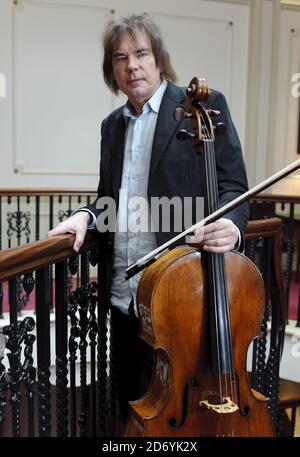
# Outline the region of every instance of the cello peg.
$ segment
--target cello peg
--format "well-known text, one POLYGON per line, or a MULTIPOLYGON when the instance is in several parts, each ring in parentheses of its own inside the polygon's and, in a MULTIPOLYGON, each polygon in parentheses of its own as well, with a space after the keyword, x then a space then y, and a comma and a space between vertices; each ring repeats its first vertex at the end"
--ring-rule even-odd
POLYGON ((215 117, 220 115, 222 113, 218 110, 208 109, 207 112, 210 117, 215 117))
POLYGON ((182 140, 191 139, 195 139, 196 137, 197 136, 193 133, 187 131, 187 130, 181 129, 183 130, 179 130, 176 135, 177 139, 182 140))
POLYGON ((184 108, 180 107, 179 107, 175 109, 174 114, 174 119, 178 122, 186 118, 188 118, 192 117, 192 114, 185 111, 184 108))
POLYGON ((224 123, 220 122, 213 126, 214 133, 217 134, 224 134, 226 131, 226 125, 224 123))

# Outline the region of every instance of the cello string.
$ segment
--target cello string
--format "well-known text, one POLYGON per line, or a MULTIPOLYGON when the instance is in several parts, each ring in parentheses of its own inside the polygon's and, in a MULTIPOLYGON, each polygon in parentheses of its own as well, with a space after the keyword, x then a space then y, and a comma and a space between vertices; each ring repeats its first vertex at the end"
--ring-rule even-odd
MULTIPOLYGON (((223 255, 223 265, 226 294, 227 299, 224 304, 226 308, 228 327, 229 332, 226 341, 227 345, 228 345, 227 349, 227 353, 230 359, 229 367, 230 367, 229 373, 226 373, 225 377, 226 391, 228 397, 229 395, 231 399, 236 405, 238 400, 237 391, 236 375, 235 370, 234 355, 232 342, 230 320, 230 304, 228 294, 226 276, 225 260, 223 255)), ((216 171, 216 166, 215 169, 216 171)))
MULTIPOLYGON (((227 362, 224 373, 223 367, 220 367, 220 348, 219 337, 217 340, 218 362, 219 370, 219 379, 220 399, 222 420, 219 423, 219 427, 218 434, 222 436, 233 436, 235 433, 235 429, 227 426, 232 422, 227 420, 226 416, 222 416, 227 412, 224 411, 225 403, 225 397, 236 404, 237 400, 237 394, 232 346, 230 323, 230 313, 226 279, 225 262, 224 255, 216 254, 216 258, 217 264, 214 264, 215 268, 220 268, 220 272, 224 283, 225 294, 216 295, 214 302, 215 303, 216 329, 216 334, 218 335, 219 324, 220 315, 219 317, 218 307, 222 306, 227 314, 227 320, 225 319, 229 327, 225 340, 223 340, 226 347, 224 352, 227 356, 227 362), (224 300, 224 302, 220 304, 216 303, 218 299, 224 300), (229 364, 229 373, 226 371, 229 364)), ((217 183, 217 180, 214 145, 211 139, 208 144, 209 146, 209 150, 211 170, 211 179, 213 183, 217 183)), ((219 208, 218 194, 216 189, 215 195, 211 196, 216 200, 214 210, 219 208)), ((213 283, 216 284, 215 277, 213 283)), ((236 424, 234 420, 232 424, 236 424)))
MULTIPOLYGON (((221 265, 224 272, 225 295, 227 298, 223 304, 226 308, 229 330, 228 339, 227 337, 225 341, 226 347, 226 353, 229 357, 229 373, 221 373, 221 378, 223 378, 224 384, 225 396, 230 398, 237 405, 237 391, 236 378, 235 374, 233 352, 231 335, 230 320, 230 313, 229 300, 227 291, 226 272, 225 267, 224 256, 219 258, 222 265, 221 265)), ((210 155, 211 159, 212 167, 213 182, 217 182, 216 168, 214 147, 212 142, 209 143, 210 149, 210 155)), ((235 432, 233 428, 229 433, 232 437, 235 432)), ((221 392, 221 398, 223 401, 222 390, 221 392)), ((216 313, 217 317, 219 315, 216 313)), ((218 206, 219 208, 219 201, 218 206)))
MULTIPOLYGON (((215 321, 214 319, 217 353, 216 355, 217 357, 218 375, 219 393, 221 407, 222 407, 223 391, 222 372, 221 368, 220 355, 220 349, 219 334, 218 330, 219 326, 219 319, 217 307, 217 300, 216 298, 215 287, 213 291, 214 293, 214 311, 215 321)), ((206 170, 206 180, 208 180, 208 174, 214 172, 214 168, 215 167, 211 166, 209 171, 208 169, 209 164, 207 163, 212 161, 207 158, 212 159, 213 155, 213 149, 212 140, 205 123, 203 123, 206 135, 208 138, 208 140, 204 140, 204 149, 205 161, 204 159, 206 170)), ((212 284, 216 283, 215 273, 216 273, 213 267, 211 272, 212 276, 212 284)), ((221 420, 219 423, 219 429, 221 428, 221 420)), ((207 194, 207 199, 211 198, 207 194)), ((208 255, 214 255, 213 253, 208 255)), ((215 176, 212 177, 215 179, 215 176)), ((209 202, 206 203, 209 205, 209 202)), ((226 391, 226 384, 225 389, 226 391)), ((220 434, 220 429, 219 433, 220 434)))
MULTIPOLYGON (((229 356, 229 373, 220 373, 220 394, 223 402, 223 397, 222 393, 223 389, 222 385, 225 384, 224 388, 226 397, 230 397, 236 404, 237 394, 235 378, 234 362, 233 358, 232 349, 232 345, 230 333, 230 326, 229 328, 229 340, 227 337, 225 341, 226 347, 226 352, 229 356)), ((217 183, 215 156, 214 147, 211 138, 209 142, 205 142, 205 147, 207 143, 210 155, 212 182, 217 183)), ((230 325, 230 312, 227 299, 223 305, 226 306, 226 310, 228 318, 228 325, 230 325)), ((224 272, 225 289, 226 287, 226 279, 225 272, 224 257, 220 258, 221 265, 224 272)), ((218 335, 219 324, 218 320, 219 318, 217 310, 215 310, 216 319, 216 331, 218 335)), ((218 341, 218 354, 220 354, 220 347, 218 341)), ((227 289, 225 292, 228 298, 227 289)), ((220 363, 218 363, 220 372, 220 363)), ((216 204, 219 207, 218 201, 216 204)), ((217 208, 213 208, 214 211, 217 208)), ((207 154, 207 149, 205 153, 207 154)))
MULTIPOLYGON (((224 398, 228 398, 236 404, 237 394, 235 379, 234 365, 230 327, 230 318, 228 302, 228 298, 224 257, 223 255, 215 254, 210 254, 216 258, 212 259, 212 284, 215 285, 217 272, 216 269, 220 268, 225 289, 225 294, 218 294, 215 287, 213 287, 214 303, 215 329, 217 353, 217 361, 220 405, 221 411, 221 419, 218 423, 218 436, 234 435, 235 430, 226 428, 228 421, 224 421, 225 417, 223 416, 224 398), (222 344, 225 344, 225 353, 227 357, 227 364, 221 366, 221 353, 219 333, 220 318, 219 313, 219 306, 225 307, 224 311, 227 313, 227 319, 225 321, 229 327, 222 344), (224 303, 218 303, 218 300, 224 300, 224 303), (229 373, 226 371, 229 365, 229 373)), ((204 161, 206 169, 207 193, 207 205, 209 208, 209 213, 219 208, 215 154, 213 140, 206 124, 203 120, 202 124, 204 133, 207 139, 203 141, 204 145, 204 161), (208 181, 212 186, 216 186, 209 189, 208 181)))
MULTIPOLYGON (((229 360, 230 372, 228 373, 221 373, 221 378, 223 378, 224 390, 224 396, 232 398, 234 396, 234 392, 232 390, 232 385, 230 381, 232 373, 232 365, 231 360, 229 360)), ((214 182, 218 183, 217 182, 216 166, 215 159, 215 152, 214 147, 212 142, 210 145, 211 152, 210 150, 213 164, 212 170, 214 177, 213 175, 214 182)), ((226 277, 225 267, 224 260, 224 256, 220 257, 219 258, 224 274, 225 293, 227 298, 226 277)), ((227 355, 231 353, 230 348, 231 341, 226 340, 225 343, 227 343, 226 351, 227 355)), ((230 322, 229 319, 228 301, 222 304, 227 307, 228 322, 230 322)), ((222 398, 222 404, 223 406, 223 395, 222 398)), ((219 201, 218 206, 219 208, 219 201)))

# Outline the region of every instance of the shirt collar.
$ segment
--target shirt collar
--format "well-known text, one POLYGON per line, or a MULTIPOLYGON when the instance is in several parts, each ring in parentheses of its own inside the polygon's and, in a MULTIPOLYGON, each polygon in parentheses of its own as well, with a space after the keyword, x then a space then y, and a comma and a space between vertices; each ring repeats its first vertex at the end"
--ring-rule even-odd
MULTIPOLYGON (((147 111, 151 110, 150 109, 156 113, 158 113, 163 96, 167 86, 167 81, 163 80, 161 84, 154 94, 153 95, 145 104, 143 108, 143 112, 147 111)), ((125 118, 136 118, 136 115, 132 112, 132 107, 129 101, 128 100, 123 109, 123 114, 125 118)))

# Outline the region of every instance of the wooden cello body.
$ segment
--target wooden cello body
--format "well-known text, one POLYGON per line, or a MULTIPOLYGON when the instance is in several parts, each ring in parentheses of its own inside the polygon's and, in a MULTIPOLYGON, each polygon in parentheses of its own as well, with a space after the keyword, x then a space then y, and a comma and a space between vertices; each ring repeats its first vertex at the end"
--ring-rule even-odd
POLYGON ((246 361, 248 347, 255 336, 259 336, 264 307, 264 286, 261 276, 253 263, 240 253, 225 253, 225 266, 227 278, 231 328, 235 369, 236 399, 238 410, 218 412, 204 405, 206 400, 219 393, 219 378, 211 369, 209 342, 209 330, 205 291, 206 275, 200 252, 193 248, 185 246, 174 249, 149 267, 143 275, 139 286, 138 297, 141 332, 140 336, 155 350, 155 365, 151 384, 145 395, 137 401, 130 402, 131 413, 126 429, 125 436, 159 436, 163 437, 190 436, 198 437, 205 436, 273 436, 272 424, 268 413, 266 399, 260 394, 251 390, 247 374, 246 361))
MULTIPOLYGON (((199 437, 205 436, 216 437, 240 436, 245 437, 274 436, 265 397, 251 389, 247 373, 247 354, 249 345, 259 334, 265 303, 263 282, 260 273, 252 262, 242 254, 231 252, 224 254, 204 253, 193 247, 181 246, 170 251, 147 268, 140 281, 137 298, 142 337, 155 351, 155 364, 152 379, 148 390, 142 398, 130 403, 131 412, 124 436, 199 437)), ((209 115, 219 112, 204 109, 200 101, 207 99, 209 91, 204 80, 193 78, 187 91, 186 111, 181 108, 175 111, 175 118, 189 117, 192 122, 193 132, 180 131, 180 139, 193 138, 196 152, 204 155, 204 165, 206 189, 205 201, 206 213, 211 214, 219 208, 217 177, 214 148, 214 129, 209 115)))

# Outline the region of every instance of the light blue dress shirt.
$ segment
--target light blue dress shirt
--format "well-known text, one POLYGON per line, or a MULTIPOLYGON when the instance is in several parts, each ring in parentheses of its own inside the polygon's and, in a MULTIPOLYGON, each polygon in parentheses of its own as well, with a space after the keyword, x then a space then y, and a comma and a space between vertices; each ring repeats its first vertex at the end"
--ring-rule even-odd
POLYGON ((132 112, 128 103, 124 107, 123 114, 127 122, 123 167, 117 219, 117 229, 115 236, 111 293, 111 304, 127 315, 129 304, 133 298, 135 313, 136 311, 136 295, 138 285, 142 272, 137 274, 128 281, 122 283, 126 267, 157 247, 155 233, 151 231, 151 219, 149 207, 141 217, 141 205, 136 197, 143 197, 143 202, 147 201, 147 189, 154 134, 159 110, 162 98, 167 86, 165 80, 155 93, 143 107, 143 113, 138 117, 132 112), (137 224, 140 224, 140 230, 136 230, 137 224), (123 231, 126 225, 130 230, 123 231), (131 226, 135 228, 131 230, 131 226))

